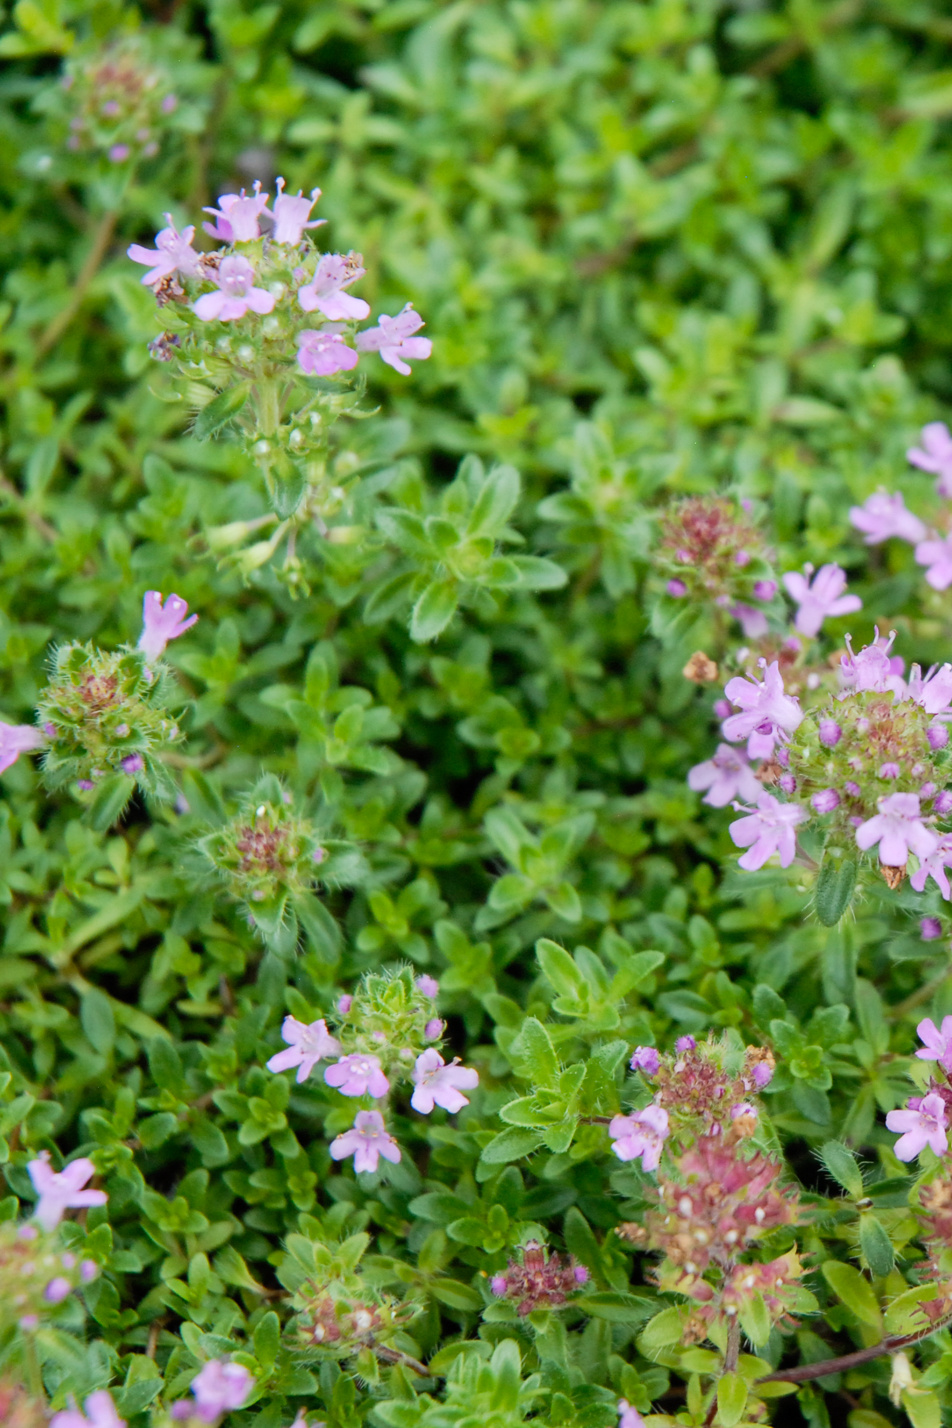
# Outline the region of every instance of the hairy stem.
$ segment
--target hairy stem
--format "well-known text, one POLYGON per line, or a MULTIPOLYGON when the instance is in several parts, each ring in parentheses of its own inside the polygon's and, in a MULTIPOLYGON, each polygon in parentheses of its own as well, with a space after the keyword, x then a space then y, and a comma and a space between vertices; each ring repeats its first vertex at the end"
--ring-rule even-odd
POLYGON ((757 1383, 776 1382, 804 1383, 864 1364, 882 1355, 896 1352, 920 1342, 952 1324, 952 1314, 940 1321, 914 1333, 898 1336, 889 1336, 873 1346, 834 1358, 785 1370, 778 1371, 760 1378, 757 1383))

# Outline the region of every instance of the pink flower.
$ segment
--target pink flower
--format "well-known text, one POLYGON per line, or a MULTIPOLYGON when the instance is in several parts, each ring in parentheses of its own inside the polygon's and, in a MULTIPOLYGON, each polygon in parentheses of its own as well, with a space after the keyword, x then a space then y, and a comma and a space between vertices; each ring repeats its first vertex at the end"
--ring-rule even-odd
POLYGON ((423 974, 415 979, 416 988, 421 992, 421 994, 432 1000, 436 999, 439 993, 439 984, 438 980, 427 974, 423 974))
MULTIPOLYGON (((942 934, 942 926, 939 918, 926 916, 920 920, 920 934, 923 941, 930 941, 938 939, 942 934)), ((916 1054, 922 1056, 922 1051, 916 1054)))
POLYGON ((424 1035, 427 1040, 437 1040, 441 1038, 444 1030, 444 1022, 439 1018, 432 1018, 426 1022, 424 1029, 424 1035))
POLYGON ((216 217, 216 224, 203 223, 203 228, 211 236, 228 243, 250 241, 260 236, 258 220, 260 214, 265 211, 269 195, 260 193, 260 182, 255 182, 253 196, 249 197, 243 188, 239 194, 227 194, 219 196, 219 209, 206 207, 204 211, 216 217))
POLYGON ((378 1057, 353 1052, 325 1069, 324 1078, 327 1085, 339 1089, 344 1096, 357 1096, 368 1094, 376 1098, 385 1096, 389 1090, 389 1081, 383 1072, 378 1057))
POLYGON ((780 867, 788 867, 793 860, 796 850, 796 826, 807 819, 806 810, 796 804, 783 804, 769 793, 761 792, 756 803, 756 809, 748 809, 745 816, 729 824, 729 833, 735 846, 748 849, 738 860, 738 866, 749 871, 759 870, 775 852, 779 854, 780 867))
POLYGON ((608 1126, 609 1134, 613 1141, 612 1149, 619 1159, 626 1162, 640 1157, 644 1171, 654 1171, 658 1166, 665 1138, 668 1134, 669 1124, 668 1113, 661 1107, 653 1104, 629 1115, 616 1115, 608 1126))
POLYGON ((177 272, 189 278, 201 274, 200 256, 191 246, 195 231, 194 226, 188 226, 179 234, 170 214, 165 214, 169 226, 156 233, 156 248, 151 250, 134 243, 127 250, 127 256, 134 262, 148 266, 150 270, 141 279, 141 284, 154 286, 177 272))
POLYGON ((771 601, 777 593, 778 587, 777 582, 772 579, 765 579, 756 581, 753 587, 754 596, 759 600, 765 602, 771 601))
POLYGON ((946 497, 952 495, 952 436, 944 422, 932 422, 922 428, 920 438, 922 446, 908 449, 906 454, 909 462, 920 469, 936 474, 939 478, 936 484, 936 488, 939 494, 946 497))
POLYGON ((826 747, 835 747, 842 737, 842 728, 834 719, 826 718, 819 721, 819 740, 826 747))
POLYGON ((63 1302, 72 1291, 73 1286, 70 1281, 63 1276, 56 1276, 48 1283, 44 1292, 44 1297, 46 1301, 54 1305, 63 1302))
POLYGON ((282 1038, 288 1045, 288 1049, 277 1053, 266 1064, 269 1071, 278 1072, 297 1067, 296 1081, 300 1084, 308 1078, 319 1061, 330 1056, 339 1056, 341 1048, 339 1042, 329 1033, 324 1018, 306 1025, 289 1015, 282 1024, 282 1038))
POLYGON ((413 309, 409 302, 400 313, 393 317, 382 314, 377 327, 357 334, 356 343, 359 351, 378 351, 385 362, 403 375, 409 375, 411 371, 408 361, 414 359, 426 359, 431 355, 432 345, 430 339, 412 336, 425 324, 423 320, 413 309))
POLYGON ((298 360, 302 371, 310 375, 327 376, 356 367, 359 359, 359 353, 348 346, 340 334, 306 329, 297 334, 298 360))
POLYGON ((774 1067, 767 1062, 761 1061, 755 1064, 753 1068, 752 1075, 755 1086, 760 1090, 764 1089, 772 1079, 774 1072, 774 1067))
POLYGON ((861 850, 868 850, 879 843, 879 861, 886 866, 905 867, 910 850, 922 859, 935 852, 939 844, 938 836, 921 822, 919 796, 911 793, 894 793, 878 800, 879 813, 861 824, 856 830, 856 843, 861 850))
POLYGON ((624 1399, 619 1399, 617 1410, 619 1417, 618 1428, 645 1428, 645 1421, 640 1413, 624 1399))
POLYGON ((370 307, 366 301, 347 294, 343 290, 365 274, 359 255, 323 254, 320 259, 311 282, 298 290, 298 297, 301 307, 307 312, 318 310, 331 321, 363 319, 369 315, 370 307))
POLYGON ((673 598, 681 598, 687 594, 687 586, 683 580, 673 578, 667 582, 666 590, 669 596, 673 598))
POLYGON ((275 301, 274 297, 266 290, 254 287, 254 271, 250 263, 244 257, 232 255, 221 260, 216 279, 218 286, 217 291, 204 294, 193 304, 193 310, 202 321, 220 320, 229 321, 240 319, 250 309, 261 315, 272 312, 275 301))
POLYGON ((818 814, 825 814, 833 811, 838 807, 841 800, 835 789, 829 788, 820 791, 811 798, 811 805, 818 814))
POLYGON ((932 666, 923 679, 918 663, 912 666, 908 681, 908 689, 909 697, 930 715, 935 715, 946 711, 952 701, 952 664, 946 663, 941 666, 932 666))
POLYGON ((902 661, 897 658, 890 658, 889 652, 895 637, 894 631, 887 640, 881 640, 876 626, 874 642, 854 655, 850 636, 846 637, 847 654, 842 657, 840 664, 840 676, 842 683, 856 693, 869 691, 882 692, 892 691, 898 698, 903 698, 906 691, 905 683, 901 676, 902 661))
POLYGON ((744 754, 727 744, 720 744, 712 759, 693 767, 689 772, 687 782, 693 791, 709 790, 702 801, 713 807, 724 807, 736 799, 756 800, 762 790, 744 754))
POLYGON ((222 1414, 240 1408, 245 1402, 254 1384, 253 1376, 244 1366, 226 1360, 216 1360, 207 1362, 189 1386, 195 1398, 195 1412, 203 1422, 212 1423, 222 1414))
POLYGON ((629 1062, 631 1070, 639 1070, 648 1076, 654 1076, 660 1068, 660 1059, 658 1051, 654 1047, 642 1046, 637 1046, 629 1062))
POLYGON ((924 1047, 916 1052, 917 1059, 936 1061, 946 1072, 952 1074, 952 1016, 945 1016, 939 1029, 931 1019, 925 1019, 917 1025, 917 1033, 924 1047))
POLYGON ((689 1034, 677 1038, 674 1044, 675 1053, 680 1056, 697 1048, 697 1044, 696 1038, 689 1034))
POLYGON ((753 607, 741 603, 731 607, 730 612, 740 623, 743 635, 747 639, 757 639, 767 634, 769 626, 766 616, 763 612, 753 607))
POLYGON ((865 544, 874 545, 893 537, 915 543, 924 539, 928 530, 919 518, 907 510, 901 493, 889 493, 881 490, 868 497, 864 505, 851 507, 849 514, 851 523, 864 534, 865 544))
POLYGON ((300 243, 304 231, 320 226, 327 221, 320 219, 308 221, 311 210, 321 195, 321 190, 317 188, 312 189, 310 199, 305 198, 299 189, 297 196, 284 193, 285 180, 280 176, 276 181, 277 197, 274 204, 274 229, 271 236, 273 242, 295 246, 300 243))
POLYGON ((933 852, 921 856, 919 866, 910 876, 910 884, 915 891, 920 892, 924 890, 927 879, 931 877, 940 889, 944 898, 949 899, 952 894, 946 868, 952 866, 952 835, 947 835, 938 838, 936 847, 933 852))
POLYGON ((70 1162, 60 1173, 52 1171, 49 1162, 49 1153, 45 1151, 27 1163, 27 1169, 34 1187, 40 1196, 32 1215, 45 1230, 52 1230, 59 1224, 66 1209, 100 1206, 107 1204, 108 1197, 104 1191, 83 1188, 96 1171, 91 1159, 83 1157, 70 1162))
POLYGON ((149 664, 161 657, 169 641, 178 638, 198 621, 197 614, 185 619, 188 609, 187 602, 176 594, 170 594, 164 601, 160 591, 147 591, 143 600, 143 628, 137 647, 143 651, 149 664))
POLYGON ((937 537, 921 541, 915 548, 915 559, 918 564, 928 567, 925 576, 926 581, 937 590, 946 590, 952 583, 952 533, 942 538, 937 537))
POLYGON ((11 725, 0 720, 0 774, 14 764, 21 753, 36 749, 43 743, 43 737, 39 730, 30 725, 11 725))
POLYGON ((942 1097, 933 1091, 920 1100, 918 1107, 890 1111, 886 1117, 886 1126, 890 1131, 902 1133, 893 1150, 898 1158, 906 1163, 918 1156, 927 1145, 938 1155, 943 1155, 948 1149, 946 1109, 942 1097))
POLYGON ((410 1103, 413 1109, 423 1114, 430 1114, 436 1105, 452 1113, 457 1112, 470 1103, 468 1099, 460 1093, 464 1090, 473 1090, 478 1084, 478 1074, 474 1069, 460 1066, 457 1060, 447 1066, 438 1052, 430 1047, 417 1057, 413 1073, 415 1087, 410 1103))
POLYGON ((863 606, 858 596, 845 594, 847 580, 845 572, 836 564, 827 564, 819 569, 810 584, 806 577, 812 574, 812 566, 805 566, 806 575, 792 572, 783 575, 783 583, 788 593, 799 607, 794 621, 796 630, 808 637, 815 637, 819 632, 825 619, 857 611, 863 606))
POLYGON ((353 1127, 340 1135, 331 1143, 330 1154, 333 1159, 340 1160, 353 1155, 355 1173, 372 1172, 377 1169, 380 1155, 393 1164, 400 1162, 401 1154, 399 1146, 386 1130, 383 1118, 378 1111, 362 1111, 357 1113, 353 1127))
POLYGON ((783 742, 798 727, 803 717, 797 699, 785 693, 778 660, 768 666, 762 659, 759 664, 764 671, 764 681, 739 676, 730 680, 725 688, 725 696, 742 711, 731 715, 723 723, 723 736, 732 743, 747 739, 747 752, 750 758, 770 758, 776 742, 783 742))
POLYGON ((353 1003, 353 996, 350 994, 342 994, 336 1004, 336 1009, 339 1015, 345 1016, 349 1013, 353 1003))
POLYGON ((87 1397, 84 1404, 85 1415, 75 1408, 63 1410, 53 1415, 48 1428, 126 1428, 126 1420, 119 1418, 111 1396, 107 1390, 99 1390, 87 1397))

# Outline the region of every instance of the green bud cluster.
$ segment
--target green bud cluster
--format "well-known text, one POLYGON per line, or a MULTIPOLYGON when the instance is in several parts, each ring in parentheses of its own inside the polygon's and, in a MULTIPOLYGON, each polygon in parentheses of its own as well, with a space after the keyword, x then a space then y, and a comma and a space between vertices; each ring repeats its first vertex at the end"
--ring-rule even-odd
POLYGON ((335 1033, 347 1053, 374 1054, 388 1071, 388 1053, 393 1052, 404 1074, 422 1051, 438 1042, 443 1028, 436 1015, 433 999, 419 988, 413 967, 405 966, 397 970, 365 974, 358 984, 349 1002, 344 1002, 345 1010, 338 1009, 339 1018, 335 1033))
POLYGON ((11 1220, 0 1224, 0 1333, 6 1334, 18 1326, 25 1332, 33 1332, 41 1321, 83 1284, 96 1277, 97 1271, 94 1262, 68 1250, 64 1245, 59 1231, 46 1232, 33 1225, 21 1225, 11 1220))

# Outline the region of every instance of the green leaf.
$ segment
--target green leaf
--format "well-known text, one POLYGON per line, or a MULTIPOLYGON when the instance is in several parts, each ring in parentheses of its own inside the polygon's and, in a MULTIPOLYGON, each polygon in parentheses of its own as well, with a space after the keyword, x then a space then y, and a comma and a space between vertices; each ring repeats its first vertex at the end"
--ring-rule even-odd
POLYGON ((135 789, 135 780, 124 774, 115 774, 102 779, 97 785, 86 815, 91 826, 98 832, 105 832, 115 824, 125 809, 135 789))
POLYGON ((585 996, 586 984, 574 961, 567 951, 554 942, 546 938, 542 938, 535 945, 536 958, 543 973, 555 992, 561 995, 580 999, 585 996))
POLYGON ((759 1292, 755 1292, 741 1304, 738 1315, 744 1334, 755 1347, 760 1348, 766 1344, 770 1336, 772 1326, 770 1316, 762 1296, 759 1292))
POLYGON ((280 1344, 281 1332, 280 1320, 274 1311, 268 1311, 259 1322, 254 1331, 253 1340, 255 1357, 266 1373, 270 1371, 276 1361, 280 1344))
POLYGON ((434 581, 425 588, 413 608, 410 625, 410 635, 415 642, 422 643, 435 639, 446 627, 455 613, 458 602, 458 584, 454 581, 434 581))
POLYGON ((819 1152, 822 1163, 834 1180, 854 1198, 861 1198, 864 1193, 864 1185, 861 1171, 853 1153, 839 1141, 831 1140, 824 1143, 819 1152))
POLYGON ((599 1291, 584 1296, 575 1302, 590 1316, 612 1322, 636 1326, 645 1323, 657 1310, 657 1301, 651 1298, 613 1291, 599 1291))
POLYGON ((482 1150, 480 1160, 486 1164, 506 1164, 529 1155, 541 1145, 543 1136, 536 1130, 512 1127, 497 1134, 482 1150))
POLYGON ((836 1260, 828 1260, 822 1264, 821 1269, 824 1277, 837 1298, 863 1323, 882 1330, 882 1317, 879 1305, 871 1285, 854 1266, 836 1260))
POLYGON ((452 1279, 439 1279, 428 1282, 427 1291, 440 1302, 452 1308, 471 1312, 479 1309, 483 1302, 479 1294, 469 1286, 452 1279))
POLYGON ((823 925, 829 927, 835 926, 850 906, 856 885, 857 865, 853 859, 847 858, 837 863, 827 855, 822 864, 815 884, 814 899, 817 916, 823 925))
POLYGON ((160 1112, 143 1120, 138 1126, 138 1136, 144 1148, 148 1150, 154 1149, 165 1143, 178 1127, 178 1119, 174 1114, 166 1112, 160 1112))
POLYGON ((80 1018, 84 1033, 95 1051, 107 1057, 114 1047, 116 1029, 115 1019, 110 1000, 106 994, 96 988, 91 988, 83 993, 80 1004, 80 1018))
POLYGON ((249 397, 251 388, 249 383, 239 383, 215 396, 196 416, 192 430, 194 437, 201 442, 211 439, 230 421, 242 411, 249 397))
POLYGON ((748 1397, 748 1386, 742 1377, 736 1372, 729 1372, 721 1375, 717 1384, 717 1400, 719 1421, 723 1428, 733 1428, 742 1418, 748 1397))
POLYGON ((638 1348, 645 1357, 654 1359, 664 1350, 680 1342, 682 1338, 689 1311, 686 1307, 672 1306, 655 1315, 647 1325, 639 1337, 637 1343, 638 1348))
POLYGON ((505 524, 519 500, 521 486, 519 472, 512 466, 504 465, 494 469, 486 479, 473 506, 467 525, 467 531, 471 534, 497 534, 505 524))
POLYGON ((862 1254, 872 1274, 878 1277, 884 1277, 892 1272, 895 1261, 895 1253, 889 1234, 876 1216, 871 1213, 861 1213, 859 1223, 859 1241, 862 1254))
POLYGON ((536 1018, 530 1017, 525 1020, 518 1036, 512 1045, 512 1053, 520 1060, 522 1073, 531 1081, 536 1092, 558 1087, 559 1062, 547 1030, 536 1018))

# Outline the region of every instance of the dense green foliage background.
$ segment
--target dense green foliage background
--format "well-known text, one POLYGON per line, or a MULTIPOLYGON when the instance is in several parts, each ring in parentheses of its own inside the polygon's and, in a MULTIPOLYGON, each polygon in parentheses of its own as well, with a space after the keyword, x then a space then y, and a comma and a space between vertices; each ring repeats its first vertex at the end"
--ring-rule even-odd
MULTIPOLYGON (((512 1165, 480 1154, 500 1131, 499 1108, 534 1081, 513 1040, 528 1013, 546 1022, 567 1064, 620 1037, 628 1044, 735 1026, 747 1042, 775 1044, 771 1023, 788 1024, 768 1104, 792 1171, 817 1200, 812 1264, 856 1251, 814 1151, 834 1136, 865 1152, 880 1179, 898 1172, 881 1114, 900 1102, 917 1017, 952 1012, 947 940, 921 942, 917 920, 938 897, 868 892, 852 920, 828 930, 813 917, 803 869, 737 875, 723 811, 703 808, 684 776, 713 746, 712 693, 681 677, 687 655, 716 638, 710 610, 675 618, 649 562, 659 509, 678 494, 724 490, 753 500, 783 569, 836 558, 865 602, 861 617, 828 626, 831 653, 846 629, 898 628, 907 659, 948 655, 949 599, 926 590, 906 548, 869 553, 849 530, 845 510, 884 482, 922 512, 934 502, 930 477, 906 468, 904 449, 952 397, 951 19, 939 0, 852 0, 730 4, 704 0, 390 0, 142 5, 150 53, 171 63, 181 101, 175 128, 127 186, 107 162, 69 154, 58 73, 70 33, 90 48, 127 21, 110 5, 19 0, 0 48, 3 450, 0 483, 0 714, 28 722, 46 677, 48 646, 76 637, 110 648, 136 635, 143 589, 177 590, 202 619, 168 654, 191 701, 187 742, 171 762, 189 811, 133 809, 105 834, 84 821, 74 800, 45 795, 27 758, 2 777, 0 1036, 6 1079, 4 1171, 10 1193, 30 1198, 24 1162, 42 1146, 93 1154, 111 1200, 88 1224, 112 1227, 108 1272, 90 1291, 86 1355, 49 1340, 47 1390, 82 1394, 112 1381, 121 1413, 142 1428, 163 1378, 178 1397, 203 1357, 253 1342, 264 1392, 234 1424, 286 1425, 301 1404, 331 1424, 611 1424, 620 1393, 647 1412, 683 1413, 686 1368, 635 1343, 657 1297, 612 1226, 636 1213, 643 1179, 611 1158, 603 1131, 584 1127, 573 1151, 532 1148, 512 1165), (336 540, 313 540, 299 598, 266 566, 245 580, 209 552, 204 530, 263 509, 254 474, 227 441, 200 443, 146 345, 156 332, 152 300, 123 251, 240 183, 279 174, 295 189, 320 184, 329 245, 363 252, 374 312, 415 302, 435 349, 409 380, 374 367, 376 414, 348 429, 339 470, 362 477, 336 540), (362 972, 406 960, 438 977, 453 1050, 480 1069, 481 1089, 457 1122, 400 1120, 404 1162, 369 1181, 331 1164, 322 1127, 332 1095, 316 1080, 298 1089, 263 1071, 285 1013, 323 1015, 362 972), (403 609, 365 619, 366 601, 404 558, 388 510, 436 510, 459 465, 478 484, 473 458, 518 467, 523 493, 511 527, 570 576, 563 590, 468 603, 434 644, 412 641, 403 609), (286 1234, 301 1228, 314 1239, 368 1230, 372 1281, 427 1302, 411 1330, 418 1354, 446 1374, 458 1338, 518 1341, 524 1360, 473 1358, 451 1386, 384 1366, 374 1384, 328 1361, 303 1368, 272 1338, 274 1274, 286 1234), (264 952, 239 913, 210 886, 192 852, 222 800, 230 809, 263 771, 281 775, 301 806, 363 854, 355 884, 322 895, 340 930, 314 929, 293 958, 264 952), (486 1282, 532 1225, 590 1267, 606 1296, 601 1316, 569 1316, 567 1337, 487 1313, 486 1282), (577 985, 554 989, 533 952, 540 936, 579 952, 577 985)), ((798 1399, 810 1423, 851 1413, 854 1428, 899 1420, 882 1360, 798 1399)), ((870 1331, 814 1276, 824 1313, 798 1335, 805 1358, 848 1349, 870 1331)), ((947 1333, 924 1349, 938 1412, 952 1356, 947 1333)), ((886 1300, 905 1286, 898 1270, 876 1290, 886 1300)))

